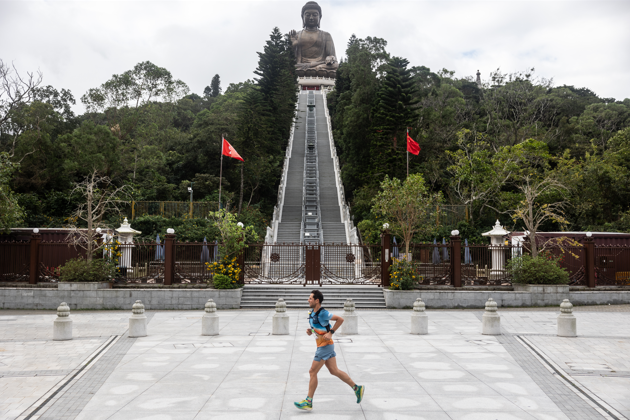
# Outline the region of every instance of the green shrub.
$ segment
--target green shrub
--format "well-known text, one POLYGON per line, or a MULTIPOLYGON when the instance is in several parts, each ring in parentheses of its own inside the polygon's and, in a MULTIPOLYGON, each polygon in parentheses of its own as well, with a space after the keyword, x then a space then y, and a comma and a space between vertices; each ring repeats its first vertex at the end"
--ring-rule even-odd
POLYGON ((215 288, 218 289, 231 289, 235 287, 236 283, 229 276, 221 274, 214 274, 213 279, 213 283, 215 288))
POLYGON ((109 281, 115 276, 115 266, 106 260, 98 259, 94 259, 90 262, 82 258, 77 259, 72 259, 68 261, 60 268, 60 281, 71 282, 98 282, 109 281))
POLYGON ((569 281, 569 273, 563 268, 559 266, 559 259, 549 255, 541 255, 536 258, 532 258, 529 254, 511 259, 507 264, 506 269, 513 279, 513 283, 536 284, 567 284, 569 281))
POLYGON ((404 259, 400 260, 393 257, 393 264, 389 267, 390 277, 390 289, 395 290, 408 290, 413 289, 414 283, 417 282, 415 270, 414 269, 412 263, 404 259))

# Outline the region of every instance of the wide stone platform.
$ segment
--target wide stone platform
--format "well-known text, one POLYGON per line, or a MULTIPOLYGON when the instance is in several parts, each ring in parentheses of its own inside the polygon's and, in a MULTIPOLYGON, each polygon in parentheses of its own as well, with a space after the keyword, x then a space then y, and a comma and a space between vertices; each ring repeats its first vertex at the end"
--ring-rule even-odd
POLYGON ((74 341, 52 342, 53 312, 0 310, 0 419, 267 419, 310 418, 340 420, 363 419, 545 419, 630 419, 630 306, 575 307, 579 338, 560 338, 555 335, 556 308, 501 310, 503 336, 481 336, 481 310, 429 310, 429 335, 415 337, 409 334, 411 310, 359 310, 359 336, 335 336, 338 365, 359 383, 367 386, 364 401, 358 406, 350 389, 323 369, 312 413, 299 412, 292 403, 306 397, 308 372, 315 348, 314 340, 305 335, 307 310, 289 310, 291 334, 287 336, 270 336, 273 311, 239 310, 219 311, 221 336, 201 337, 201 311, 148 311, 148 337, 135 339, 126 337, 130 311, 73 312, 74 341))

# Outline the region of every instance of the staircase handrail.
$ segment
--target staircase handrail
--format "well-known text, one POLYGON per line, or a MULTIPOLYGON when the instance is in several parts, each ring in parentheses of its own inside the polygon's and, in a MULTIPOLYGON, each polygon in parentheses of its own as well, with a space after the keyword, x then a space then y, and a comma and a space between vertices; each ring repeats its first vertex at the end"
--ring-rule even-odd
POLYGON ((296 101, 296 112, 292 123, 290 136, 288 141, 280 182, 278 189, 278 194, 277 203, 274 207, 273 217, 272 219, 270 231, 268 229, 264 243, 275 244, 277 239, 279 222, 281 222, 285 195, 286 191, 286 185, 288 177, 289 163, 291 157, 294 135, 297 118, 298 101, 296 101))
POLYGON ((347 243, 352 244, 358 244, 359 242, 356 228, 351 218, 350 211, 350 207, 346 204, 345 192, 342 181, 339 161, 334 144, 334 140, 332 130, 331 121, 327 104, 327 96, 325 92, 322 92, 323 101, 327 124, 331 154, 333 161, 333 165, 337 190, 342 223, 344 224, 346 235, 347 243))

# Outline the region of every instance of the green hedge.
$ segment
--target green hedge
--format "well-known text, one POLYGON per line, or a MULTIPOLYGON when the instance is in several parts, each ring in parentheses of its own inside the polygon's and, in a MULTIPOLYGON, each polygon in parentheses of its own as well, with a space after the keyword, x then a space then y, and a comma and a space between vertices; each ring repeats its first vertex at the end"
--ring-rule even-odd
POLYGON ((569 274, 566 269, 559 266, 559 259, 549 255, 543 255, 533 258, 529 255, 522 255, 524 256, 514 258, 507 263, 506 268, 513 278, 513 283, 532 284, 567 284, 569 281, 569 274))

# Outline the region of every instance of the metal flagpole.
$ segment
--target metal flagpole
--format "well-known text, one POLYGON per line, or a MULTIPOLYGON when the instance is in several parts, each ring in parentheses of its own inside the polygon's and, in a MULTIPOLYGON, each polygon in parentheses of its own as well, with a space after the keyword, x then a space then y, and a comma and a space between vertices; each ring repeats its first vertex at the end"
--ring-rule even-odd
POLYGON ((223 151, 224 139, 222 135, 221 147, 220 148, 221 152, 221 156, 220 161, 221 159, 220 168, 220 176, 219 195, 219 212, 221 208, 221 191, 222 171, 222 167, 223 155, 223 151))
POLYGON ((409 158, 408 141, 408 126, 407 128, 407 136, 406 140, 407 148, 407 178, 409 174, 409 158))

